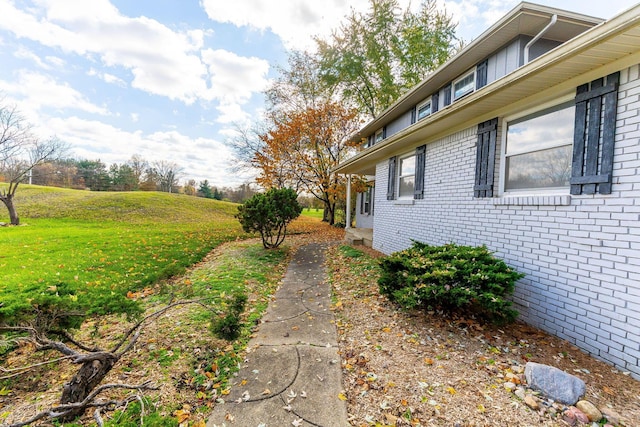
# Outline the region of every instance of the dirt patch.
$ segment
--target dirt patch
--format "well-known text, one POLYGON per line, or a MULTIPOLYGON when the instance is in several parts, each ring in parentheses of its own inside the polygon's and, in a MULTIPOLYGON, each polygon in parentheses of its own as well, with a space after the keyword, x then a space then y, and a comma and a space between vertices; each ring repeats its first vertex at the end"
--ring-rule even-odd
MULTIPOLYGON (((355 426, 385 425, 414 426, 567 426, 562 419, 562 409, 542 403, 540 411, 533 410, 505 386, 507 382, 524 383, 522 372, 527 361, 551 365, 582 378, 587 385, 586 399, 601 408, 610 408, 619 414, 625 426, 640 426, 640 382, 602 362, 590 357, 568 343, 522 323, 518 323, 500 328, 481 324, 472 319, 456 318, 444 314, 402 310, 379 294, 376 282, 378 273, 372 262, 358 258, 346 258, 335 248, 328 257, 337 299, 336 310, 340 349, 343 357, 344 384, 351 424, 355 426)), ((370 255, 379 256, 375 251, 369 251, 370 255)))

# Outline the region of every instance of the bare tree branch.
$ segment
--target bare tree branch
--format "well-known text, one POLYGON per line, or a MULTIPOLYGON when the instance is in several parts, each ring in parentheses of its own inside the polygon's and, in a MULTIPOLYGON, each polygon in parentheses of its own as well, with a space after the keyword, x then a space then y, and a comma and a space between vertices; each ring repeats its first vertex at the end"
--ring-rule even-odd
POLYGON ((146 316, 140 320, 127 331, 122 338, 110 351, 112 353, 116 353, 118 349, 124 345, 132 334, 134 334, 134 338, 127 345, 124 350, 120 351, 120 354, 124 354, 134 344, 137 339, 135 333, 149 320, 157 318, 172 308, 179 305, 198 304, 206 308, 209 308, 202 303, 206 299, 202 299, 198 300, 191 300, 174 302, 166 306, 161 309, 146 316))
POLYGON ((0 377, 0 381, 1 380, 9 379, 23 374, 32 369, 37 367, 54 363, 71 358, 75 356, 66 356, 58 358, 49 360, 43 362, 37 363, 30 365, 17 368, 8 369, 6 368, 0 367, 0 372, 5 373, 10 373, 10 375, 0 377))
POLYGON ((121 384, 106 384, 98 387, 81 402, 60 405, 52 407, 35 415, 30 419, 9 425, 8 427, 19 427, 26 426, 45 418, 58 418, 74 411, 87 409, 93 407, 100 408, 107 407, 116 408, 124 405, 130 401, 139 399, 138 395, 129 397, 121 401, 110 400, 108 401, 93 401, 97 396, 105 390, 114 389, 147 390, 158 390, 159 387, 152 386, 150 380, 139 385, 121 384))

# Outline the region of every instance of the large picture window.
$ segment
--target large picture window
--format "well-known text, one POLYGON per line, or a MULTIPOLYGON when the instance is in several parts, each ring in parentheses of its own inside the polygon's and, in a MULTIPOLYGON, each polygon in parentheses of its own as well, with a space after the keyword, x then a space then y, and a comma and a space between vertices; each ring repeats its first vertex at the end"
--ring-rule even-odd
POLYGON ((571 101, 513 120, 507 121, 506 131, 505 168, 505 178, 504 187, 505 191, 512 191, 546 189, 568 189, 571 177, 572 155, 572 145, 574 136, 575 104, 571 101))
POLYGON ((409 156, 399 158, 398 179, 398 198, 414 198, 415 174, 416 158, 414 154, 409 156))

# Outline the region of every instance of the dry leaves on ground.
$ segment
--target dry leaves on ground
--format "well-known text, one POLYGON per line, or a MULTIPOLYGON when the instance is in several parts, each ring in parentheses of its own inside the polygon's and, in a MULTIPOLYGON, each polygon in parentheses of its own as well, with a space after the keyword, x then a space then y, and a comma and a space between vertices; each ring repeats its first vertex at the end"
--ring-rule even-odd
MULTIPOLYGON (((377 292, 377 266, 369 257, 345 257, 343 252, 334 247, 327 256, 337 302, 335 308, 340 339, 339 344, 343 359, 344 387, 352 426, 566 426, 565 422, 546 413, 542 414, 532 410, 512 392, 505 388, 506 381, 525 382, 521 372, 528 360, 558 367, 583 379, 587 385, 587 399, 600 407, 608 407, 620 414, 625 426, 640 426, 640 382, 587 355, 568 343, 529 326, 519 323, 500 328, 481 324, 472 319, 451 317, 443 314, 401 310, 377 292)), ((368 253, 379 256, 374 250, 368 253)))

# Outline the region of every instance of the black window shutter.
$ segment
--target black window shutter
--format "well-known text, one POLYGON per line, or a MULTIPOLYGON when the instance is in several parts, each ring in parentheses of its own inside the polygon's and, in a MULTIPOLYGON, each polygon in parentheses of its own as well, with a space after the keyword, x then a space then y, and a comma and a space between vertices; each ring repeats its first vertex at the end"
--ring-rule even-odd
POLYGON ((384 126, 382 130, 382 138, 385 139, 387 138, 387 126, 384 126))
POLYGON ((364 191, 363 193, 359 193, 360 201, 360 214, 364 214, 365 213, 364 209, 365 203, 365 197, 366 193, 364 191))
POLYGON ((598 79, 577 88, 575 102, 576 102, 574 136, 571 186, 570 191, 572 195, 587 194, 610 194, 612 190, 612 175, 619 76, 619 71, 604 78, 598 79))
POLYGON ((485 86, 487 82, 488 60, 483 61, 477 65, 476 70, 476 89, 479 89, 485 86))
POLYGON ((395 192, 396 170, 397 156, 389 158, 388 183, 387 200, 393 200, 395 197, 395 192))
POLYGON ((432 95, 431 108, 431 113, 434 113, 438 111, 439 95, 439 93, 437 92, 432 95))
POLYGON ((452 93, 451 92, 452 86, 450 82, 448 85, 444 87, 443 92, 444 97, 443 102, 443 106, 446 106, 451 104, 452 93))
POLYGON ((474 197, 480 198, 493 196, 493 188, 495 164, 497 129, 498 119, 496 118, 482 123, 478 125, 477 153, 476 162, 476 170, 474 192, 474 197))
POLYGON ((426 160, 426 144, 416 148, 415 159, 415 166, 414 189, 414 199, 423 199, 424 197, 425 164, 426 160))
POLYGON ((416 122, 416 110, 417 106, 415 106, 411 111, 411 124, 417 123, 416 122))

